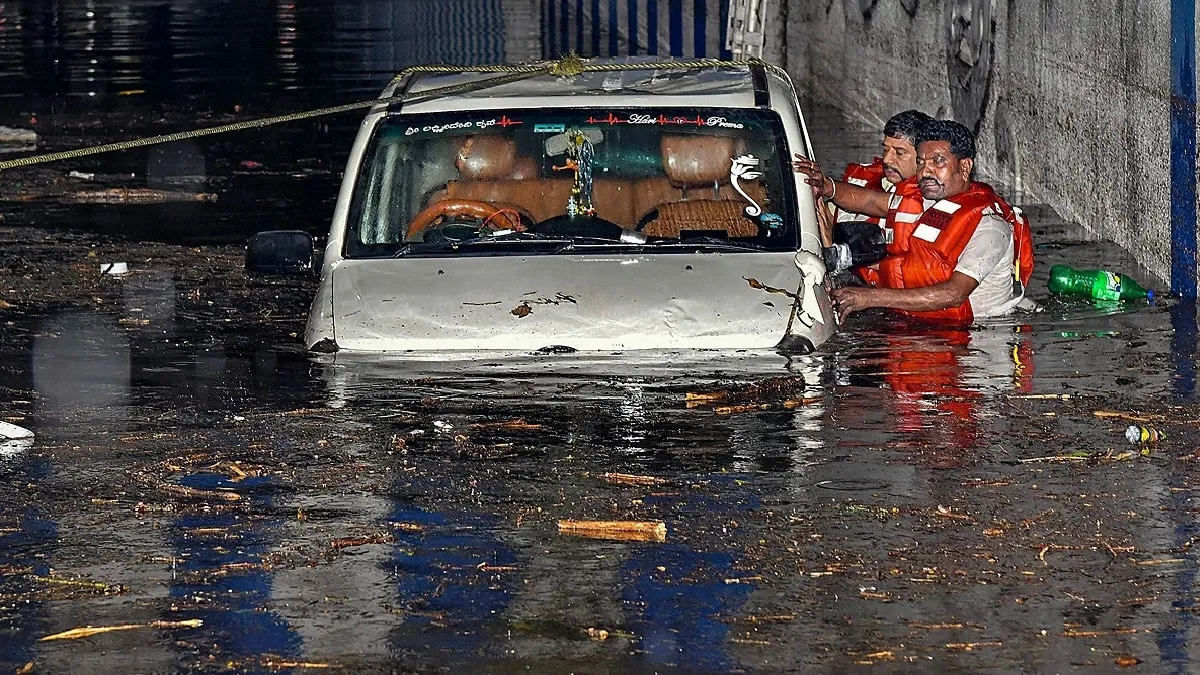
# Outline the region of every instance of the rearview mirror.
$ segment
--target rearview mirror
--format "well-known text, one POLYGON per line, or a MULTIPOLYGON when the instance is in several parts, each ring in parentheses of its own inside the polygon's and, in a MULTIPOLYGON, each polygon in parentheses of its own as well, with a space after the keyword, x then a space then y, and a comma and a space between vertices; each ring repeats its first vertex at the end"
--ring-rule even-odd
POLYGON ((575 129, 562 133, 557 134, 546 139, 544 146, 545 153, 549 156, 557 156, 565 153, 572 142, 570 137, 574 133, 579 133, 594 145, 601 143, 604 139, 604 134, 602 130, 591 128, 586 128, 582 129, 575 129))
POLYGON ((256 233, 249 241, 246 254, 246 270, 252 274, 292 276, 308 276, 314 273, 313 239, 307 232, 296 230, 277 230, 256 233))

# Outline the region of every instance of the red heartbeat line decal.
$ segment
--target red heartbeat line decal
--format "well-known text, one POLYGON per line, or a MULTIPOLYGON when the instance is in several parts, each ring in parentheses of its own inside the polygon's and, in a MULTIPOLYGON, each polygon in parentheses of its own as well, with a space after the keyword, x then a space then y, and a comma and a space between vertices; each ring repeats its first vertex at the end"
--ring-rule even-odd
MULTIPOLYGON (((684 125, 707 126, 707 121, 698 115, 695 119, 690 119, 678 116, 672 118, 668 118, 661 114, 656 119, 652 118, 646 118, 647 123, 652 120, 659 125, 684 125)), ((604 118, 597 118, 593 116, 589 116, 586 121, 588 124, 607 124, 611 126, 618 124, 628 124, 633 123, 640 124, 644 122, 641 118, 633 122, 616 117, 613 113, 609 112, 604 118)))
POLYGON ((611 126, 617 124, 625 123, 627 122, 616 117, 610 112, 609 112, 606 118, 601 119, 597 119, 589 115, 587 122, 593 124, 607 123, 611 126))
POLYGON ((516 121, 509 119, 506 115, 502 115, 501 119, 496 123, 504 128, 511 126, 520 125, 524 123, 521 121, 516 121))

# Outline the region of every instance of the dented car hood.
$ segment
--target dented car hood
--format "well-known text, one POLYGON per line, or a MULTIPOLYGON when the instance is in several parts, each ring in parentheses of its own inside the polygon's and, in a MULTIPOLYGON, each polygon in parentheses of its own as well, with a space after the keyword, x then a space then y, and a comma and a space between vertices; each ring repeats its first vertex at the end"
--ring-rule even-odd
POLYGON ((709 253, 589 254, 550 256, 501 256, 339 260, 325 269, 306 333, 307 346, 362 351, 444 350, 532 350, 554 347, 588 350, 696 348, 768 348, 778 345, 789 323, 812 344, 821 344, 835 329, 827 295, 810 288, 811 300, 791 315, 800 278, 791 253, 709 253))

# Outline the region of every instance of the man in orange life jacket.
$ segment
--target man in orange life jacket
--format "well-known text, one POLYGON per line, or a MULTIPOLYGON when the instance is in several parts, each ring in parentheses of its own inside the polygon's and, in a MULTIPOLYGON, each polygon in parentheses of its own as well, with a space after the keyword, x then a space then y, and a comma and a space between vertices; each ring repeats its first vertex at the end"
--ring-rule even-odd
MULTIPOLYGON (((883 152, 881 157, 876 157, 871 164, 848 164, 843 175, 842 182, 872 190, 894 192, 894 186, 916 174, 916 148, 918 134, 923 126, 933 120, 930 116, 918 110, 906 110, 891 117, 884 126, 882 144, 883 152)), ((836 217, 838 222, 853 222, 864 221, 880 224, 882 219, 839 209, 836 217)))
POLYGON ((898 185, 894 194, 867 189, 828 178, 816 163, 796 155, 795 170, 806 174, 816 194, 829 198, 842 209, 885 219, 885 227, 892 230, 893 239, 867 287, 845 287, 833 290, 834 306, 841 319, 858 310, 876 307, 889 308, 925 318, 969 325, 976 318, 1002 315, 1014 309, 1023 299, 1033 262, 1028 222, 984 183, 971 181, 976 151, 973 134, 964 126, 954 121, 936 120, 925 125, 919 134, 916 175, 898 185))

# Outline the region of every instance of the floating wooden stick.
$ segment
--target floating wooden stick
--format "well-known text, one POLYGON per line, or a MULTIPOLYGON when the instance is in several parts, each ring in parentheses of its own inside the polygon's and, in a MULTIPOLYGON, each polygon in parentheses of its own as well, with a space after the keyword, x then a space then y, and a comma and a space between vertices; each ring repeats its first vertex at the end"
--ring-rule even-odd
POLYGON ((1145 423, 1157 421, 1161 421, 1165 418, 1160 415, 1147 416, 1139 415, 1119 411, 1097 410, 1093 412, 1094 416, 1102 418, 1113 418, 1145 423))
POLYGON ((242 498, 238 493, 230 491, 218 490, 202 490, 180 485, 168 483, 163 483, 156 485, 159 490, 182 497, 198 499, 217 499, 232 502, 238 501, 242 498))
POLYGON ((777 400, 794 398, 794 394, 803 390, 805 382, 803 377, 798 375, 769 378, 746 385, 707 392, 686 392, 685 401, 692 405, 711 403, 735 403, 777 400))
POLYGON ((613 484, 624 485, 633 485, 640 486, 668 484, 670 480, 650 476, 609 472, 601 475, 602 480, 613 484))
POLYGON ((470 424, 468 428, 475 429, 495 429, 518 430, 537 430, 542 428, 541 424, 528 422, 523 418, 514 418, 516 419, 488 422, 479 422, 470 424))
POLYGON ((606 539, 638 541, 649 541, 664 542, 666 538, 666 527, 663 521, 593 521, 561 520, 557 522, 559 533, 606 539))
POLYGON ((81 588, 96 591, 107 594, 124 592, 124 588, 118 584, 110 584, 95 581, 60 578, 50 576, 32 575, 29 579, 47 584, 81 588))
POLYGON ((340 665, 321 662, 293 661, 290 660, 276 661, 272 659, 267 659, 263 661, 263 666, 273 669, 290 669, 295 668, 318 669, 341 669, 340 665))
POLYGON ((80 191, 63 195, 60 199, 61 203, 74 204, 157 204, 173 202, 186 202, 190 201, 211 202, 216 201, 218 197, 215 193, 196 193, 137 188, 112 188, 98 191, 80 191))
POLYGON ((335 551, 357 546, 388 543, 394 542, 395 538, 391 533, 385 532, 378 532, 367 536, 338 538, 331 541, 330 548, 335 551))
POLYGON ((88 626, 72 629, 40 638, 39 641, 47 641, 69 639, 78 639, 90 637, 94 635, 112 632, 146 628, 162 629, 195 628, 202 626, 204 622, 200 619, 189 619, 178 621, 169 621, 161 620, 140 624, 127 624, 95 627, 88 626))
POLYGON ((1073 393, 1031 393, 1029 394, 1006 394, 1005 398, 1012 400, 1062 400, 1085 399, 1098 399, 1105 398, 1105 395, 1101 394, 1073 393))
POLYGON ((729 415, 749 412, 784 409, 782 410, 789 410, 813 403, 821 401, 821 397, 808 397, 801 399, 789 399, 777 404, 773 403, 755 403, 726 406, 717 406, 712 409, 718 415, 729 415))

